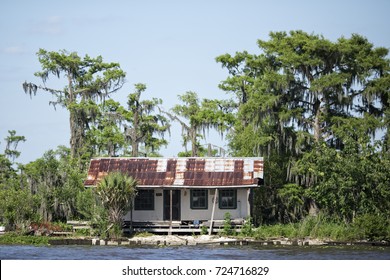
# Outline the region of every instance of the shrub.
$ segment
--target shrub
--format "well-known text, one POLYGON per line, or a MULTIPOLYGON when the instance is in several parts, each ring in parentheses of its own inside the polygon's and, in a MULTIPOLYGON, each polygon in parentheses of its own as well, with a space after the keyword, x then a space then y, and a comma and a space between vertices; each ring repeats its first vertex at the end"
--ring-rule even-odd
POLYGON ((233 235, 234 233, 231 223, 231 214, 228 212, 227 211, 224 215, 224 224, 222 232, 223 235, 228 236, 233 235))
POLYGON ((249 237, 253 235, 254 232, 253 231, 252 219, 253 218, 249 217, 244 221, 244 223, 241 230, 241 235, 249 237))
POLYGON ((375 240, 379 241, 384 240, 390 240, 389 231, 389 219, 382 215, 368 214, 364 214, 364 215, 356 217, 353 223, 353 228, 357 234, 357 236, 361 239, 375 240))
POLYGON ((207 235, 208 234, 208 230, 207 226, 202 226, 201 229, 201 234, 203 235, 207 235))

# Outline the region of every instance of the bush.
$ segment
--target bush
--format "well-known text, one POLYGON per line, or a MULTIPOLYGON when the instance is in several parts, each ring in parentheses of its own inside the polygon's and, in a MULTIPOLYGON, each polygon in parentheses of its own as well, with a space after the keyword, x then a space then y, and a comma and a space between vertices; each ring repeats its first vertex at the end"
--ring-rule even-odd
POLYGON ((3 235, 0 235, 0 244, 13 245, 17 244, 22 245, 36 245, 34 246, 41 245, 48 245, 49 243, 49 237, 45 236, 28 236, 22 235, 15 233, 7 233, 3 235))
POLYGON ((243 225, 241 229, 241 235, 243 236, 250 237, 252 236, 254 232, 253 233, 252 217, 251 219, 250 217, 245 220, 243 225))
POLYGON ((371 241, 375 240, 378 241, 386 240, 390 240, 389 229, 390 224, 388 218, 382 215, 368 214, 364 214, 364 215, 356 217, 353 223, 353 228, 357 235, 361 239, 367 239, 371 241))
POLYGON ((203 235, 207 235, 208 234, 208 230, 207 226, 202 226, 201 229, 201 234, 203 235))
POLYGON ((224 215, 224 224, 222 232, 222 234, 226 236, 230 236, 234 234, 234 231, 231 224, 231 214, 228 212, 227 211, 224 215))

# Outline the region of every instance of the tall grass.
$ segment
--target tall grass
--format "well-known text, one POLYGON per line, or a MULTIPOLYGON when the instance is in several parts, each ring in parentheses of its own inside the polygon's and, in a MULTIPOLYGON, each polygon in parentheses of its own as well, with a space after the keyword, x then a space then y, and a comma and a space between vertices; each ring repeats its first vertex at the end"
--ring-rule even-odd
POLYGON ((257 239, 264 239, 279 238, 283 237, 292 239, 297 238, 301 239, 306 238, 339 241, 365 240, 376 241, 390 240, 390 222, 388 218, 379 216, 367 215, 360 216, 352 223, 345 223, 342 221, 328 217, 321 214, 317 216, 309 216, 298 223, 269 225, 264 225, 257 228, 253 231, 253 236, 257 239))

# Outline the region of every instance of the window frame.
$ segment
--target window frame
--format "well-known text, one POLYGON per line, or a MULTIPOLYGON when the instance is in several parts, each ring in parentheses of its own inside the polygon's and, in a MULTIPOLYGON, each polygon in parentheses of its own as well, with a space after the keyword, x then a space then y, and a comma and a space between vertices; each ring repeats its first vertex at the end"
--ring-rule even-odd
MULTIPOLYGON (((220 209, 237 209, 237 189, 220 189, 218 193, 219 210, 220 209), (232 197, 233 205, 231 205, 223 206, 223 204, 222 202, 224 197, 232 197), (226 192, 232 192, 232 194, 230 195, 223 194, 226 192)), ((229 202, 228 203, 229 205, 229 202)))
POLYGON ((153 189, 138 189, 138 192, 134 199, 134 210, 137 211, 154 211, 155 209, 155 190, 153 189), (143 200, 147 199, 148 201, 146 202, 143 200), (139 194, 143 193, 143 195, 139 194))
POLYGON ((208 208, 208 189, 191 189, 190 192, 190 208, 193 210, 207 210, 208 208), (204 197, 205 206, 194 206, 194 196, 197 197, 204 197), (200 196, 199 195, 195 196, 194 192, 200 192, 200 191, 204 192, 204 195, 200 196))

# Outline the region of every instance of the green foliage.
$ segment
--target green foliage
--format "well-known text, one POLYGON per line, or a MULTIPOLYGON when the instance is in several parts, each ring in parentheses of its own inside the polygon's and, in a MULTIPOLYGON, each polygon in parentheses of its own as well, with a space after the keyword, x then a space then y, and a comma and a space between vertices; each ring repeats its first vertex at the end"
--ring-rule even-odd
POLYGON ((78 215, 76 208, 76 200, 78 192, 83 190, 83 181, 85 177, 85 173, 80 171, 78 167, 77 160, 71 158, 69 149, 60 146, 56 151, 51 150, 45 153, 43 157, 28 164, 24 167, 24 174, 28 183, 29 189, 36 199, 38 204, 35 210, 43 222, 60 221, 64 221, 78 215))
POLYGON ((234 121, 234 116, 231 112, 230 104, 225 101, 205 99, 199 100, 198 95, 194 92, 189 91, 182 95, 178 95, 179 99, 183 104, 176 105, 171 109, 172 113, 168 112, 165 112, 172 120, 180 123, 182 130, 183 145, 185 149, 185 154, 188 154, 187 149, 187 143, 191 142, 191 156, 200 156, 202 148, 199 144, 199 138, 205 137, 206 132, 211 128, 215 129, 222 135, 226 132, 234 121))
POLYGON ((95 194, 93 190, 89 188, 90 189, 81 190, 77 193, 76 200, 76 210, 78 214, 79 217, 83 220, 91 220, 94 215, 96 202, 96 198, 95 194))
POLYGON ((4 224, 8 230, 13 230, 17 229, 22 230, 26 230, 31 220, 37 219, 33 211, 35 202, 34 197, 30 194, 28 190, 24 189, 18 189, 18 187, 12 186, 2 187, 0 190, 0 216, 1 220, 4 224))
POLYGON ((77 229, 75 232, 76 235, 83 236, 83 237, 87 236, 91 236, 91 229, 85 228, 81 229, 77 229))
POLYGON ((380 241, 385 240, 390 241, 390 234, 389 230, 390 226, 390 221, 388 217, 382 214, 365 214, 360 216, 356 217, 353 223, 353 227, 355 231, 358 235, 360 239, 367 239, 373 241, 380 241))
POLYGON ((107 211, 108 209, 108 220, 110 224, 111 233, 114 234, 114 237, 118 237, 122 230, 122 219, 124 215, 128 210, 132 208, 132 201, 136 194, 137 181, 121 172, 111 172, 101 180, 95 190, 102 204, 107 211))
POLYGON ((331 239, 332 240, 341 240, 346 241, 351 240, 347 234, 350 232, 350 227, 348 227, 339 223, 335 223, 327 221, 323 221, 322 218, 312 217, 308 217, 298 223, 281 224, 271 225, 267 225, 261 226, 255 230, 254 238, 259 239, 286 238, 294 239, 299 238, 303 239, 309 237, 314 239, 319 238, 323 240, 331 239))
POLYGON ((21 235, 17 233, 7 233, 3 235, 0 235, 0 244, 8 245, 33 245, 37 246, 44 245, 49 245, 49 237, 45 236, 29 236, 21 235))
POLYGON ((117 102, 111 99, 109 99, 97 107, 98 113, 89 131, 87 131, 87 140, 91 148, 94 148, 91 152, 92 154, 113 156, 117 155, 118 150, 125 149, 125 138, 123 133, 120 128, 120 124, 124 118, 123 114, 125 109, 117 102))
POLYGON ((358 215, 383 211, 388 215, 390 210, 389 200, 389 156, 388 152, 389 134, 389 83, 390 61, 387 57, 388 49, 374 46, 365 37, 355 34, 348 38, 343 37, 333 42, 321 36, 300 31, 285 32, 271 32, 268 41, 258 40, 259 54, 250 54, 245 51, 221 55, 215 59, 228 71, 229 75, 220 85, 221 90, 234 94, 237 119, 229 136, 229 145, 235 156, 264 156, 266 160, 265 187, 256 193, 254 214, 256 223, 283 222, 296 222, 317 207, 348 222, 358 215), (374 135, 379 131, 385 136, 381 140, 374 135))
POLYGON ((389 222, 388 218, 382 215, 377 215, 367 214, 357 217, 353 223, 345 223, 337 218, 330 218, 330 216, 320 213, 317 217, 309 216, 298 223, 281 224, 260 226, 254 232, 254 237, 257 239, 264 239, 279 238, 283 237, 293 239, 298 238, 303 239, 308 237, 314 239, 340 241, 360 241, 365 240, 378 241, 389 240, 389 222))
POLYGON ((44 86, 38 86, 34 84, 25 82, 23 86, 24 91, 31 96, 36 94, 38 89, 48 92, 54 97, 54 101, 50 102, 53 106, 61 106, 69 110, 70 116, 70 131, 71 135, 70 139, 71 153, 72 157, 81 158, 86 148, 85 137, 91 123, 96 117, 98 112, 96 102, 103 99, 121 88, 124 82, 125 72, 121 70, 119 63, 105 63, 100 55, 94 59, 86 55, 83 59, 75 52, 70 53, 65 50, 57 52, 50 52, 40 48, 37 54, 42 70, 34 74, 43 80, 44 86), (63 75, 65 78, 63 89, 55 89, 46 87, 46 83, 50 76, 54 76, 60 79, 63 75))
POLYGON ((108 229, 109 227, 109 216, 108 209, 105 209, 102 205, 96 204, 94 208, 93 209, 93 215, 91 220, 92 230, 92 234, 95 236, 99 236, 99 237, 104 239, 109 237, 108 229))
POLYGON ((242 235, 246 237, 251 237, 253 234, 254 233, 253 228, 252 219, 253 218, 249 217, 247 218, 246 218, 243 225, 241 229, 240 235, 242 235))
POLYGON ((224 222, 222 231, 222 235, 229 236, 231 236, 235 234, 235 232, 232 226, 231 221, 231 214, 228 212, 227 211, 224 215, 224 222))
POLYGON ((207 235, 208 233, 208 227, 206 226, 201 226, 201 235, 207 235))
POLYGON ((304 189, 297 184, 285 184, 282 188, 278 190, 278 194, 285 209, 286 217, 284 218, 290 222, 295 222, 299 220, 303 217, 304 213, 304 199, 305 201, 304 193, 304 189))
POLYGON ((284 237, 287 238, 296 238, 297 232, 296 225, 292 224, 277 224, 275 225, 265 225, 261 226, 254 230, 254 235, 255 239, 267 239, 284 237))
POLYGON ((138 232, 134 234, 134 237, 149 237, 154 236, 154 234, 149 232, 138 232))
POLYGON ((167 145, 167 141, 164 139, 164 135, 169 132, 170 124, 168 120, 161 112, 162 99, 155 98, 149 99, 141 100, 141 95, 146 89, 146 84, 135 84, 135 92, 128 95, 128 110, 124 112, 124 120, 126 121, 124 125, 125 131, 125 139, 131 146, 131 155, 138 158, 141 147, 143 150, 144 156, 148 156, 159 150, 162 145, 167 145))
POLYGON ((4 154, 0 154, 0 188, 4 188, 12 182, 11 184, 15 184, 15 182, 18 176, 17 171, 13 168, 13 164, 12 163, 4 154))
POLYGON ((317 201, 322 209, 332 215, 337 216, 347 221, 351 221, 358 215, 366 213, 382 213, 386 215, 390 215, 390 191, 388 187, 390 180, 390 167, 388 155, 381 153, 379 145, 371 140, 368 134, 370 128, 369 120, 349 118, 340 120, 334 130, 339 139, 343 141, 343 150, 337 150, 323 143, 317 146, 313 151, 306 153, 298 163, 298 174, 310 175, 312 178, 316 178, 316 183, 312 188, 307 191, 307 195, 317 201))
POLYGON ((4 153, 4 155, 13 161, 20 156, 20 152, 16 150, 19 142, 25 142, 26 140, 27 139, 23 136, 20 136, 16 135, 16 131, 14 130, 9 130, 8 132, 9 134, 10 135, 5 138, 6 142, 6 147, 4 153))

